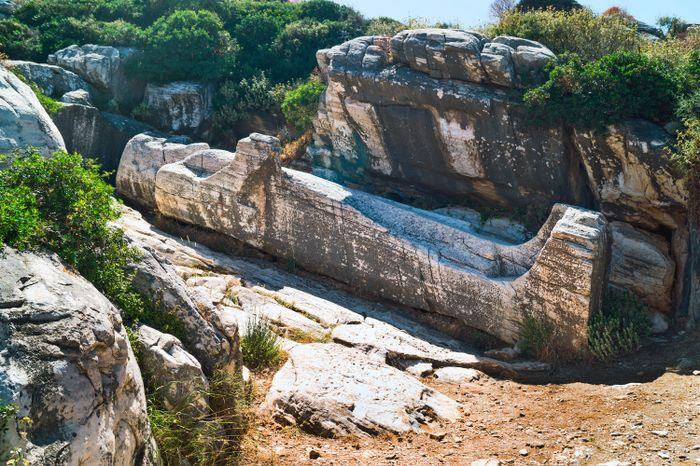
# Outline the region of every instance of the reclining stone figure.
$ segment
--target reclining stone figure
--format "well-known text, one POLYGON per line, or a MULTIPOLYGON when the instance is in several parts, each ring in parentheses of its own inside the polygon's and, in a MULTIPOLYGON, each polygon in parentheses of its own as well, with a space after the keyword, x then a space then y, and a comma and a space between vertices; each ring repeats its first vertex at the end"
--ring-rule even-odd
POLYGON ((122 196, 139 201, 145 185, 154 188, 155 207, 163 215, 229 235, 280 258, 287 258, 307 270, 337 279, 362 291, 412 307, 449 316, 470 327, 479 329, 508 342, 516 342, 525 315, 548 319, 559 329, 560 346, 578 355, 587 347, 587 319, 599 309, 606 278, 609 244, 608 224, 600 213, 557 203, 537 235, 523 244, 515 245, 476 234, 462 221, 412 207, 343 186, 310 174, 280 167, 280 141, 272 137, 254 134, 238 143, 236 153, 202 148, 192 151, 180 148, 165 156, 163 149, 138 152, 138 162, 129 146, 146 142, 152 147, 169 143, 143 134, 135 137, 125 151, 117 177, 122 196), (135 163, 162 165, 156 170, 138 172, 129 168, 135 163), (172 153, 182 154, 182 159, 172 163, 172 153))

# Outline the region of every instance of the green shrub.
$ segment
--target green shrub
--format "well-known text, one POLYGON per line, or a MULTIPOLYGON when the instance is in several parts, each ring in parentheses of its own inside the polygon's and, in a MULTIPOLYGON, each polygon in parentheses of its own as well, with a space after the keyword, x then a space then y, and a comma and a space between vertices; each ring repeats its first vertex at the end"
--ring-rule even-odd
POLYGON ((640 346, 644 337, 650 333, 651 325, 646 313, 645 307, 631 294, 624 292, 610 292, 605 298, 601 311, 590 318, 588 329, 588 342, 590 351, 596 359, 603 361, 609 361, 623 354, 637 350, 640 346))
POLYGON ((214 126, 219 130, 224 130, 234 124, 247 118, 251 112, 259 110, 265 111, 270 110, 277 104, 275 97, 273 85, 263 72, 254 76, 237 81, 225 81, 219 87, 215 101, 217 106, 214 118, 214 126))
POLYGON ((221 19, 215 14, 206 10, 181 10, 160 18, 145 32, 146 40, 142 59, 137 67, 138 74, 145 79, 158 82, 164 82, 188 79, 216 80, 230 73, 235 63, 238 47, 236 43, 224 29, 221 19))
POLYGON ((316 65, 316 51, 336 45, 363 34, 364 30, 364 24, 358 21, 320 21, 307 18, 287 24, 274 41, 273 50, 275 54, 279 59, 271 70, 273 79, 277 82, 282 82, 307 76, 316 65))
POLYGON ((113 188, 105 182, 105 175, 100 173, 98 165, 75 154, 57 152, 51 157, 45 158, 35 150, 22 154, 15 154, 4 169, 0 170, 0 200, 4 201, 0 207, 0 242, 19 249, 42 247, 55 252, 65 261, 74 267, 128 315, 138 315, 142 313, 143 301, 131 288, 131 277, 126 271, 127 265, 138 258, 138 253, 129 247, 121 231, 107 227, 109 222, 116 219, 119 214, 113 199, 113 188))
POLYGON ((585 61, 594 60, 614 52, 623 51, 639 51, 644 42, 638 37, 635 24, 617 15, 599 16, 587 9, 576 9, 572 11, 536 10, 524 12, 516 9, 502 15, 498 23, 484 29, 489 36, 507 35, 525 38, 540 42, 557 54, 575 53, 585 61))
POLYGON ((281 361, 282 355, 282 351, 277 342, 277 337, 268 321, 259 315, 252 315, 249 320, 244 334, 241 339, 240 347, 244 364, 251 369, 256 369, 276 366, 281 361))
POLYGON ((561 62, 550 71, 548 80, 544 85, 526 92, 524 98, 534 121, 549 124, 566 124, 580 128, 599 128, 626 118, 636 117, 658 122, 667 122, 672 118, 681 88, 675 69, 662 59, 633 52, 616 52, 591 62, 585 62, 578 57, 571 55, 563 57, 561 62))
POLYGON ((378 17, 380 18, 375 18, 369 21, 366 30, 366 35, 389 36, 393 36, 407 28, 405 24, 388 17, 378 17))
POLYGON ((27 26, 14 19, 0 19, 0 51, 13 59, 26 60, 38 60, 41 56, 42 46, 38 33, 27 26))
POLYGON ((326 88, 325 84, 316 77, 312 78, 286 93, 281 108, 285 118, 288 124, 295 127, 299 132, 304 132, 312 127, 313 121, 317 114, 320 98, 326 88))
POLYGON ((145 33, 142 29, 135 25, 120 19, 109 22, 99 23, 99 38, 97 42, 117 46, 133 46, 138 47, 142 45, 145 38, 145 33))
POLYGON ((678 132, 675 147, 669 148, 669 153, 671 158, 678 170, 680 176, 684 178, 686 182, 689 195, 689 215, 691 220, 696 226, 700 226, 700 115, 698 102, 700 98, 697 91, 693 100, 687 102, 689 107, 693 103, 695 108, 689 109, 683 109, 683 114, 688 115, 694 112, 694 116, 688 116, 683 120, 684 128, 678 132))

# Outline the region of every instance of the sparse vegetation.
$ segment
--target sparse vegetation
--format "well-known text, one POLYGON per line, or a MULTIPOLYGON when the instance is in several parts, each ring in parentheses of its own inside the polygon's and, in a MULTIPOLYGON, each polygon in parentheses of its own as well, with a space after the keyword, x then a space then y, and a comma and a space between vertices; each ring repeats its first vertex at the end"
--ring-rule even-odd
POLYGON ((650 333, 650 323, 645 308, 633 295, 626 292, 613 291, 609 293, 604 301, 602 310, 591 318, 588 331, 589 337, 589 349, 595 358, 602 361, 609 361, 623 354, 637 350, 641 346, 642 340, 650 333))
POLYGON ((251 369, 261 369, 273 367, 280 363, 282 359, 282 351, 278 343, 277 337, 270 324, 265 318, 257 314, 253 314, 248 321, 246 329, 241 339, 241 352, 244 364, 251 369))
POLYGON ((557 54, 568 53, 575 53, 584 61, 596 60, 610 53, 621 51, 640 51, 644 41, 637 36, 636 24, 619 15, 600 16, 587 9, 575 9, 571 11, 556 10, 551 8, 526 11, 515 9, 504 12, 496 24, 486 27, 484 32, 490 36, 507 35, 526 38, 540 42, 557 54))
POLYGON ((563 356, 558 352, 557 337, 557 328, 553 322, 545 316, 535 315, 531 313, 527 313, 522 320, 520 330, 520 340, 521 350, 527 355, 544 361, 555 362, 563 356))
POLYGON ((169 410, 161 406, 155 393, 150 393, 148 401, 148 414, 154 436, 159 449, 159 453, 164 464, 219 465, 235 464, 241 453, 241 442, 251 422, 251 408, 252 394, 244 385, 241 378, 218 370, 209 380, 209 388, 206 393, 192 395, 206 397, 209 401, 211 408, 210 412, 194 416, 186 403, 169 410))
POLYGON ((28 433, 33 424, 32 418, 26 417, 18 417, 19 409, 16 404, 0 405, 0 459, 6 466, 29 466, 31 462, 27 459, 25 450, 23 446, 27 441, 28 433), (14 424, 14 428, 19 436, 19 445, 4 445, 2 442, 2 437, 10 428, 10 423, 14 424))
POLYGON ((287 338, 298 343, 304 344, 313 343, 327 343, 332 340, 330 332, 326 332, 321 336, 317 336, 303 330, 296 328, 290 328, 286 333, 287 338))

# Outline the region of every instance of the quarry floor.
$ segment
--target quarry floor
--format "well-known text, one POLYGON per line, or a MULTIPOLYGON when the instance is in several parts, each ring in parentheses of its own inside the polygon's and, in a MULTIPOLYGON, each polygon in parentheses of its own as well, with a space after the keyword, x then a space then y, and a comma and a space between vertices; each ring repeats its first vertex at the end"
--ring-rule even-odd
MULTIPOLYGON (((463 412, 463 419, 453 424, 443 423, 427 426, 424 432, 399 436, 328 439, 308 435, 296 427, 281 427, 266 417, 257 418, 246 439, 243 464, 313 465, 470 465, 479 459, 497 459, 502 464, 528 465, 543 464, 563 465, 590 464, 614 464, 669 465, 700 464, 700 377, 684 366, 690 363, 694 368, 700 356, 700 334, 677 334, 654 343, 638 354, 611 365, 584 365, 560 368, 554 373, 535 380, 517 382, 489 377, 458 387, 423 378, 424 383, 460 402, 463 412)), ((257 403, 262 401, 275 371, 254 374, 257 403)))

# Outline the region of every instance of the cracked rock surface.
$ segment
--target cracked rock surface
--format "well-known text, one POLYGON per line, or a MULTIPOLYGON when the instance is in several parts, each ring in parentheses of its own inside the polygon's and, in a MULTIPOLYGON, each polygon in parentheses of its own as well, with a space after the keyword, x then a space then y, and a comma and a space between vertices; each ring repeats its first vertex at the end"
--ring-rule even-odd
POLYGON ((18 418, 29 417, 33 422, 28 431, 26 446, 18 437, 15 419, 8 421, 8 432, 2 438, 11 445, 25 448, 30 464, 69 464, 112 465, 145 464, 151 456, 151 434, 146 412, 146 402, 141 375, 117 309, 87 281, 66 267, 56 256, 43 253, 20 252, 7 248, 0 252, 0 404, 15 404, 18 408, 18 418))
POLYGON ((304 430, 326 437, 387 433, 398 433, 420 430, 420 426, 434 419, 457 420, 460 416, 458 403, 429 388, 414 378, 394 368, 365 356, 362 352, 335 344, 310 344, 297 346, 289 352, 289 360, 274 378, 263 409, 270 410, 277 421, 297 425, 304 430))

